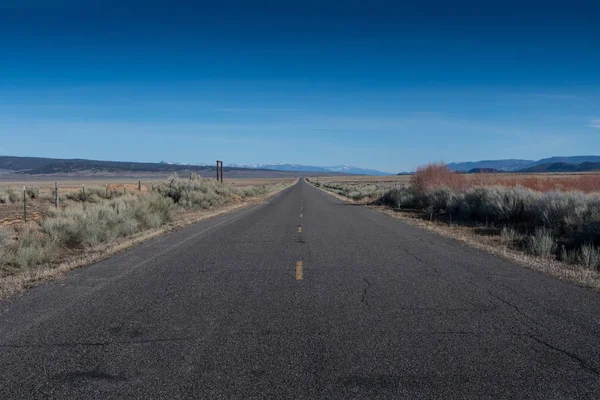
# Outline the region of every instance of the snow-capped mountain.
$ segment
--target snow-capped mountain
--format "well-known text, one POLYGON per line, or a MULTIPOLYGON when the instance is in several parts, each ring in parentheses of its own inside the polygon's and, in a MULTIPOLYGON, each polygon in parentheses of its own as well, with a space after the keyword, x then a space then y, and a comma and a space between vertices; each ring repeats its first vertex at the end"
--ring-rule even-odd
POLYGON ((158 163, 162 164, 171 165, 191 166, 208 166, 208 164, 202 163, 188 164, 190 163, 182 163, 170 161, 161 161, 158 163))
POLYGON ((381 176, 388 175, 392 175, 392 174, 385 172, 372 169, 367 169, 354 166, 345 165, 325 166, 310 166, 297 164, 277 163, 275 164, 225 164, 230 167, 256 169, 263 169, 283 171, 317 172, 336 172, 349 174, 366 175, 377 175, 381 176))
MULTIPOLYGON (((354 166, 345 165, 325 166, 309 166, 305 165, 284 163, 262 164, 245 164, 227 163, 223 165, 232 168, 259 169, 282 171, 317 172, 329 173, 334 172, 349 174, 364 175, 373 175, 384 176, 393 174, 372 169, 367 169, 354 166)), ((199 163, 195 164, 189 164, 170 161, 160 161, 161 164, 177 165, 204 166, 214 166, 214 164, 199 163)))

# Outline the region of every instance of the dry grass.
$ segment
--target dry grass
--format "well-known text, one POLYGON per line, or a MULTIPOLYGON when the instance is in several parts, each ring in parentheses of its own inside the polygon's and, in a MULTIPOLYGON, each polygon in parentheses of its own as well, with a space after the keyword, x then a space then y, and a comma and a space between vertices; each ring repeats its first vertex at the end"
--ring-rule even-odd
POLYGON ((482 173, 464 175, 469 186, 493 186, 497 185, 514 187, 519 186, 542 192, 553 191, 580 191, 586 193, 600 192, 600 174, 588 173, 573 174, 567 173, 545 174, 490 174, 482 173))
MULTIPOLYGON (((450 179, 463 180, 466 187, 481 186, 520 186, 539 191, 550 191, 554 190, 565 191, 581 191, 585 193, 600 192, 600 173, 544 173, 532 174, 498 173, 460 174, 452 174, 450 179)), ((312 182, 329 183, 338 183, 347 185, 362 184, 374 184, 391 188, 409 184, 415 175, 401 175, 397 176, 346 176, 324 177, 313 177, 309 178, 312 182)), ((441 176, 448 175, 443 171, 441 176)))

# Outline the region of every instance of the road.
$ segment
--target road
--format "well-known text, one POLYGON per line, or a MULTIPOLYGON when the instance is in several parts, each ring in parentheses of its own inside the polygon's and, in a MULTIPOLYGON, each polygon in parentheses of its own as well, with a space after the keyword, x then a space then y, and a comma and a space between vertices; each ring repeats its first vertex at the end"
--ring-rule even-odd
POLYGON ((72 272, 64 279, 37 287, 0 304, 0 399, 219 398, 442 398, 598 398, 600 391, 600 295, 518 266, 363 207, 346 204, 302 181, 265 203, 205 221, 159 239, 153 240, 98 264, 72 272))

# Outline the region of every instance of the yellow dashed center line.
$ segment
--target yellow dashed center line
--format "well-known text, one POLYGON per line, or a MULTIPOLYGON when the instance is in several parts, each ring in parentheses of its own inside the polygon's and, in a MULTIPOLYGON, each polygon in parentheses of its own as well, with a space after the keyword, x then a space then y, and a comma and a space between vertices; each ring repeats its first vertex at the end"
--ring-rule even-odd
MULTIPOLYGON (((303 262, 301 261, 297 261, 296 266, 296 280, 303 280, 303 262)), ((303 200, 301 200, 301 211, 300 215, 301 219, 303 216, 303 212, 302 214, 303 208, 303 200)), ((298 225, 297 230, 298 233, 302 233, 302 227, 298 225)))
POLYGON ((301 261, 297 261, 296 266, 296 280, 303 280, 303 262, 301 261))

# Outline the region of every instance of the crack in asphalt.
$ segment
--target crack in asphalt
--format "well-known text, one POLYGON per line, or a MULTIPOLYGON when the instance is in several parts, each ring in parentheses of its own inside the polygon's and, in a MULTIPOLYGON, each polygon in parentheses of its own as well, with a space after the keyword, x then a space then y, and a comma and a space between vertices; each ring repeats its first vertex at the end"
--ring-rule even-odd
MULTIPOLYGON (((466 280, 470 285, 478 289, 497 300, 513 309, 520 315, 526 319, 532 322, 536 325, 546 330, 549 329, 545 325, 539 322, 530 316, 524 313, 519 307, 512 303, 496 295, 489 290, 485 289, 471 280, 466 280)), ((522 321, 519 321, 524 325, 534 331, 537 331, 538 329, 522 321)))
POLYGON ((408 249, 404 247, 403 248, 404 252, 414 258, 416 261, 424 265, 429 268, 435 272, 435 275, 440 275, 440 274, 439 270, 432 266, 431 264, 408 249))
MULTIPOLYGON (((493 297, 512 308, 520 315, 542 328, 547 329, 543 324, 537 321, 533 318, 521 311, 519 307, 506 300, 505 300, 494 294, 488 291, 488 294, 493 297)), ((535 329, 526 324, 530 328, 535 330, 535 329)))
POLYGON ((371 286, 371 283, 365 278, 362 279, 367 283, 367 285, 363 290, 361 301, 361 303, 363 303, 369 308, 371 308, 370 304, 368 302, 367 298, 368 290, 371 286))
POLYGON ((565 355, 579 363, 583 369, 587 370, 600 377, 600 372, 592 366, 591 366, 578 356, 565 350, 555 346, 533 335, 529 335, 530 338, 543 345, 555 351, 565 355))

